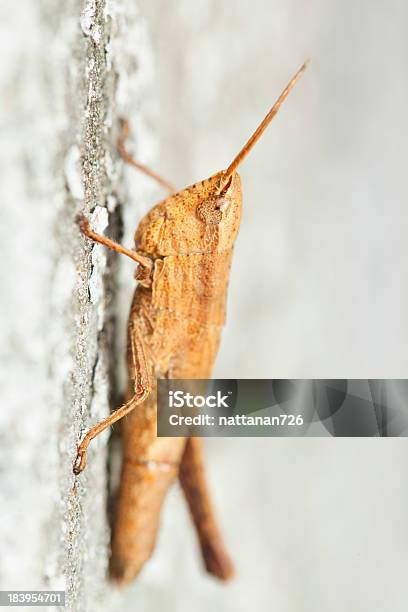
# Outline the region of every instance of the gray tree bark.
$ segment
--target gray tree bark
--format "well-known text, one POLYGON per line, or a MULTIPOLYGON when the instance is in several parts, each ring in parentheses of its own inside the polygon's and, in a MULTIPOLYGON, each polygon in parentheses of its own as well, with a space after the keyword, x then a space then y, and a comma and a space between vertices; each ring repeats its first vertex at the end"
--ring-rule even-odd
MULTIPOLYGON (((147 88, 152 76, 152 62, 145 26, 134 0, 72 0, 63 3, 47 0, 38 3, 22 2, 19 15, 8 13, 2 34, 8 42, 10 57, 18 56, 5 77, 4 90, 7 148, 2 147, 2 171, 6 178, 3 205, 8 225, 2 227, 4 295, 3 307, 10 322, 2 346, 2 364, 5 410, 2 415, 1 441, 2 491, 6 513, 0 524, 0 540, 6 553, 0 560, 1 588, 67 588, 67 609, 76 611, 103 609, 109 541, 107 514, 107 432, 92 444, 86 472, 76 479, 71 471, 78 441, 89 426, 103 419, 110 410, 110 373, 115 362, 115 299, 119 289, 110 279, 117 278, 114 259, 103 248, 83 239, 74 221, 77 212, 86 211, 96 231, 121 235, 123 202, 132 211, 120 161, 116 152, 117 122, 119 115, 131 116, 142 158, 149 163, 154 151, 154 138, 149 125, 151 113, 147 88)), ((136 178, 131 192, 135 219, 143 212, 147 187, 142 178, 136 178)))

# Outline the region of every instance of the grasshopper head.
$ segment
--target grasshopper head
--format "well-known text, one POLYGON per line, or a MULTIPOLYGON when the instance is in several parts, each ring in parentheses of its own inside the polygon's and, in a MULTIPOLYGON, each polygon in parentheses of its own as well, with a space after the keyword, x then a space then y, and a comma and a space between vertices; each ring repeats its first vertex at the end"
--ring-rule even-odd
POLYGON ((240 182, 236 169, 246 157, 277 113, 281 105, 307 67, 307 61, 296 73, 258 127, 227 168, 207 179, 171 196, 153 208, 140 223, 135 236, 137 249, 151 256, 158 257, 173 255, 184 255, 194 253, 208 253, 229 250, 233 245, 239 228, 242 198, 240 182))
POLYGON ((240 222, 242 198, 240 178, 237 172, 233 172, 226 180, 224 172, 220 172, 207 179, 193 185, 171 196, 153 208, 142 220, 136 232, 135 239, 138 250, 155 257, 159 257, 171 255, 184 255, 192 253, 207 253, 227 250, 232 247, 238 232, 240 222))

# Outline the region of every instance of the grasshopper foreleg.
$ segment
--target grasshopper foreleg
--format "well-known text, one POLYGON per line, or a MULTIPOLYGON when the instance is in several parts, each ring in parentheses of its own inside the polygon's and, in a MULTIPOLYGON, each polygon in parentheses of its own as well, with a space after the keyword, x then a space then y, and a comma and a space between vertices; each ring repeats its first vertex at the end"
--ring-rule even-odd
POLYGON ((172 184, 145 165, 135 159, 127 150, 125 143, 129 135, 130 129, 129 122, 125 119, 121 117, 121 131, 117 143, 117 147, 119 154, 125 162, 152 178, 171 194, 175 193, 176 189, 172 184))

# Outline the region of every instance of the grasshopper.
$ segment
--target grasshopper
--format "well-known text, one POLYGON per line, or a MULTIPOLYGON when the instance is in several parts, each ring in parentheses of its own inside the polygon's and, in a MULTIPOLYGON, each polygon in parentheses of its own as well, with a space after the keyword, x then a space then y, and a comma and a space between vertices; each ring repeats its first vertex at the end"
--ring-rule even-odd
POLYGON ((155 544, 161 506, 168 488, 178 476, 193 518, 207 571, 223 581, 233 576, 233 567, 225 548, 215 519, 204 472, 201 442, 199 438, 159 438, 156 431, 157 423, 155 378, 209 379, 219 345, 221 330, 225 320, 226 298, 233 247, 240 225, 242 198, 240 178, 236 169, 260 137, 305 69, 306 62, 298 71, 250 138, 226 169, 181 191, 175 192, 169 183, 138 162, 128 152, 125 145, 129 127, 124 121, 118 143, 118 151, 124 160, 158 181, 171 195, 151 209, 140 222, 135 235, 136 250, 130 250, 93 231, 85 217, 79 217, 80 228, 86 237, 131 258, 137 265, 135 276, 138 282, 130 309, 127 347, 128 387, 125 403, 108 417, 88 431, 79 446, 73 470, 77 475, 85 468, 87 448, 92 439, 112 424, 122 419, 123 456, 121 477, 112 536, 111 576, 121 586, 135 577, 152 554, 155 544))

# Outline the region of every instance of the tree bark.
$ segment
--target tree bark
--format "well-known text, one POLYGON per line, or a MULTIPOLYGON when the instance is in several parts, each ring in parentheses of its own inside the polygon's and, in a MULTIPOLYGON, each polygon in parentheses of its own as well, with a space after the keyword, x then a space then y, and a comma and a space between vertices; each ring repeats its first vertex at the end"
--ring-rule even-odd
MULTIPOLYGON (((85 473, 75 478, 72 470, 77 444, 86 429, 106 416, 111 408, 111 366, 122 359, 116 338, 117 307, 117 261, 105 249, 82 238, 74 220, 79 211, 86 213, 96 230, 121 239, 123 202, 136 220, 145 211, 144 198, 149 188, 143 177, 132 177, 132 198, 126 188, 123 167, 115 149, 119 115, 125 115, 131 120, 141 160, 150 163, 154 150, 154 138, 148 126, 151 111, 148 88, 152 75, 150 45, 135 0, 95 0, 60 2, 45 0, 38 4, 23 1, 20 14, 26 13, 24 28, 16 15, 9 15, 2 34, 12 33, 15 38, 7 40, 14 58, 5 77, 5 99, 8 105, 6 151, 2 146, 2 170, 7 178, 3 204, 8 222, 2 233, 5 307, 10 322, 2 347, 2 371, 10 372, 3 385, 5 406, 2 416, 1 439, 2 490, 7 511, 0 525, 0 540, 6 553, 0 560, 1 589, 67 588, 67 610, 103 609, 109 551, 109 531, 107 517, 107 432, 92 443, 85 473)), ((132 272, 126 269, 127 284, 132 286, 132 272)))

